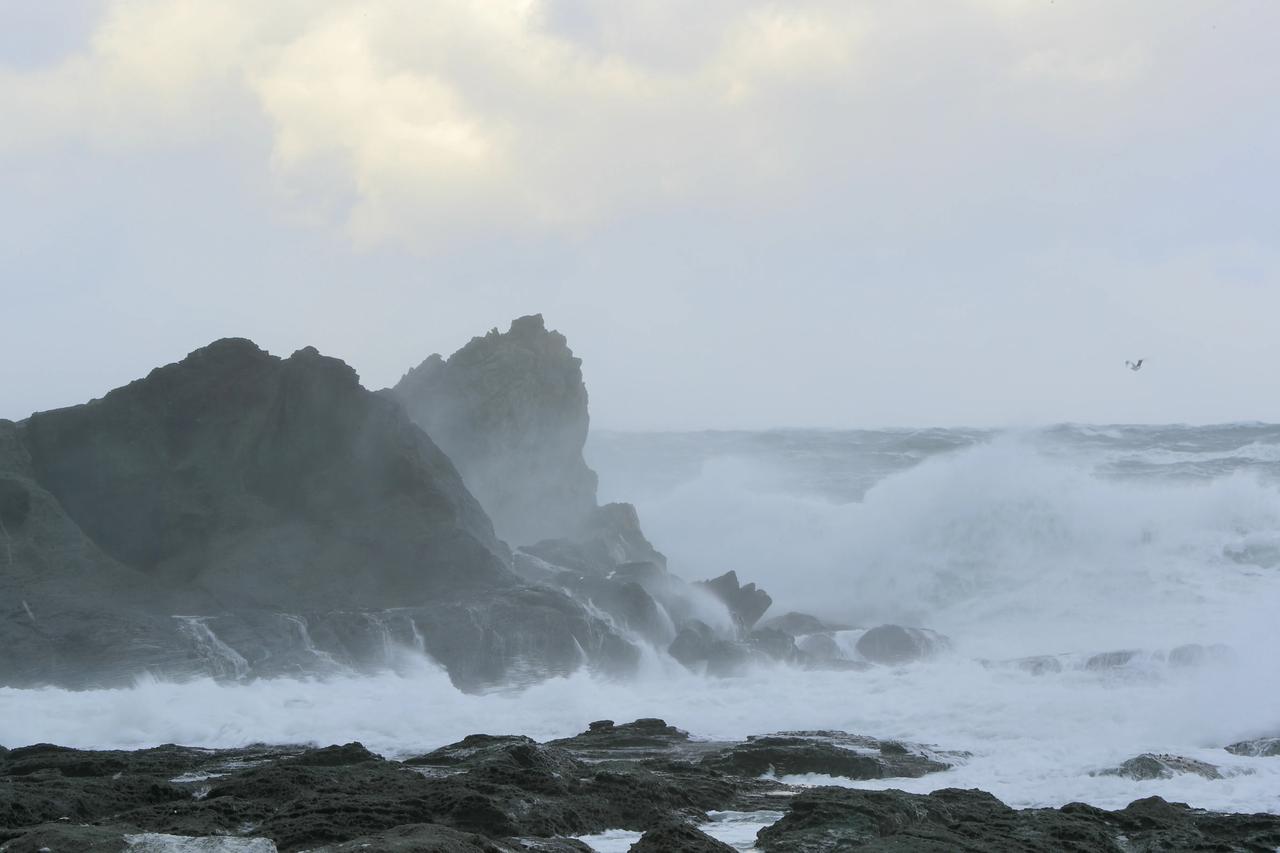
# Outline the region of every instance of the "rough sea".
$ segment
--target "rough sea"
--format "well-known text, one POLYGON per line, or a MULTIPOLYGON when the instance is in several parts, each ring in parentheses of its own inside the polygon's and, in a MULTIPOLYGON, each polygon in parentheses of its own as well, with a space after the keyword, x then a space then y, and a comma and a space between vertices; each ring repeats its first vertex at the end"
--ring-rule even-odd
MULTIPOLYGON (((234 746, 257 742, 359 742, 391 756, 420 752, 477 732, 567 737, 600 718, 661 717, 699 737, 722 739, 789 729, 835 729, 968 751, 971 757, 950 771, 919 778, 863 782, 811 777, 787 781, 929 790, 945 787, 981 788, 1017 807, 1081 801, 1112 809, 1152 794, 1212 810, 1280 812, 1280 758, 1242 758, 1221 749, 1236 740, 1280 733, 1280 426, 1246 423, 1203 427, 1062 426, 1022 431, 947 430, 596 433, 587 459, 600 473, 602 499, 634 502, 649 538, 668 556, 672 572, 694 581, 733 569, 774 596, 770 616, 797 609, 852 626, 837 639, 851 645, 862 628, 888 622, 931 628, 951 638, 951 651, 929 662, 860 672, 805 671, 775 665, 723 680, 694 676, 654 649, 636 681, 611 681, 586 673, 478 696, 460 693, 431 661, 419 658, 381 676, 238 682, 139 683, 132 689, 93 691, 0 689, 0 743, 10 747, 43 741, 81 747, 133 748, 171 742, 200 746, 234 746), (1170 753, 1212 762, 1224 777, 1138 781, 1094 774, 1143 752, 1170 753), (1018 662, 1031 656, 1054 662, 1030 668, 1018 662)), ((758 823, 724 814, 722 835, 747 848, 758 823)), ((602 851, 631 843, 625 834, 595 844, 602 851)))

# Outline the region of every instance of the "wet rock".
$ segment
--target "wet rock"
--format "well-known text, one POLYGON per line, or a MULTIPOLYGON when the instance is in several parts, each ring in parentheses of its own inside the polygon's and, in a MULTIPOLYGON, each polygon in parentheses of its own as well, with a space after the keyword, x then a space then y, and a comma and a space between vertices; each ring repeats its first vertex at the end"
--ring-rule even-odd
POLYGON ((121 853, 128 848, 124 830, 73 824, 65 821, 24 828, 18 835, 6 839, 4 831, 0 829, 0 853, 121 853))
POLYGON ((340 843, 313 848, 312 853, 406 853, 508 853, 519 848, 501 844, 479 835, 432 824, 409 824, 340 843))
POLYGON ((885 741, 839 732, 799 732, 753 737, 704 759, 703 764, 726 773, 745 776, 757 776, 768 773, 779 775, 818 774, 856 779, 874 779, 900 777, 913 778, 948 769, 953 766, 896 741, 885 741))
POLYGON ((0 524, 6 531, 4 539, 8 539, 7 530, 11 528, 16 529, 24 524, 31 510, 31 494, 27 485, 16 477, 10 477, 0 476, 0 524))
POLYGON ((845 656, 835 639, 829 634, 825 633, 801 635, 796 641, 798 649, 813 660, 822 661, 843 660, 845 656))
POLYGON ((1262 737, 1231 744, 1225 748, 1228 752, 1238 755, 1254 757, 1269 757, 1280 756, 1280 737, 1262 737))
POLYGON ((654 644, 668 643, 673 639, 671 621, 660 609, 658 603, 640 584, 624 580, 587 575, 577 576, 562 572, 553 582, 565 589, 576 599, 607 614, 623 631, 637 635, 654 644))
POLYGON ((720 676, 732 675, 741 669, 751 658, 751 651, 744 644, 721 638, 706 624, 698 620, 692 620, 681 629, 668 648, 668 653, 683 665, 696 671, 703 670, 707 675, 720 676))
POLYGON ((454 771, 464 770, 483 776, 491 782, 511 785, 526 791, 562 792, 563 782, 587 773, 586 766, 563 748, 540 744, 524 736, 495 736, 479 734, 469 736, 460 742, 446 746, 424 755, 406 759, 404 763, 410 766, 444 768, 454 771))
POLYGON ((282 764, 315 767, 343 767, 370 762, 379 762, 385 760, 380 756, 372 753, 357 741, 340 746, 336 745, 307 751, 295 757, 287 759, 282 764))
POLYGON ((610 720, 601 720, 590 723, 588 730, 573 737, 552 741, 547 745, 561 748, 594 760, 605 758, 644 758, 665 756, 686 746, 690 741, 688 733, 668 724, 664 720, 655 718, 641 718, 629 723, 617 724, 610 720))
POLYGON ((834 850, 963 851, 1026 851, 1033 853, 1058 853, 1065 850, 1116 853, 1133 850, 1265 850, 1280 844, 1280 815, 1219 815, 1168 803, 1156 797, 1136 801, 1125 809, 1111 812, 1076 803, 1057 809, 1014 810, 983 791, 944 789, 925 796, 897 791, 865 791, 842 788, 815 788, 803 792, 792 800, 787 815, 758 834, 758 847, 766 853, 827 853, 834 850))
POLYGON ((780 630, 764 628, 752 631, 748 639, 750 646, 756 651, 773 660, 788 663, 795 663, 801 660, 802 656, 794 638, 789 634, 780 630))
POLYGON ((735 571, 731 570, 716 578, 698 583, 726 605, 737 621, 746 629, 750 629, 771 606, 773 600, 765 591, 756 588, 754 582, 741 586, 735 571))
POLYGON ((629 848, 630 853, 733 853, 734 848, 707 835, 692 825, 682 822, 669 822, 659 827, 649 830, 634 844, 629 848))
POLYGON ((1122 667, 1134 660, 1139 654, 1139 650, 1119 650, 1096 654, 1087 659, 1084 666, 1086 670, 1104 670, 1122 667))
POLYGON ((611 565, 616 567, 631 563, 649 563, 665 571, 667 564, 666 557, 655 549, 643 533, 636 509, 631 503, 613 502, 601 506, 593 510, 575 532, 576 541, 597 560, 606 560, 611 565))
POLYGON ((868 662, 889 665, 898 665, 926 659, 934 656, 949 648, 950 642, 946 637, 931 630, 888 624, 872 628, 860 637, 855 646, 857 652, 868 662))
POLYGON ((1122 763, 1119 767, 1101 771, 1097 775, 1113 775, 1137 780, 1168 779, 1178 775, 1190 773, 1209 779, 1221 779, 1222 775, 1217 767, 1202 761, 1174 755, 1144 753, 1122 763))
POLYGON ((782 615, 770 618, 761 624, 761 628, 770 628, 784 631, 798 638, 804 635, 824 633, 841 630, 847 630, 848 626, 828 622, 809 614, 792 611, 782 615))

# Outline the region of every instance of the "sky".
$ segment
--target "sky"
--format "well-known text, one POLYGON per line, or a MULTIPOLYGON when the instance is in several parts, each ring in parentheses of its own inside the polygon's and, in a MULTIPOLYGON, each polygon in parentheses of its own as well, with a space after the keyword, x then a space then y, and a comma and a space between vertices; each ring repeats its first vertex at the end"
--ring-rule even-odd
POLYGON ((1280 52, 1280 4, 1265 0, 898 0, 894 3, 853 0, 636 0, 64 0, 58 3, 0 2, 0 418, 86 401, 222 336, 247 336, 280 356, 310 344, 353 365, 370 389, 392 385, 407 368, 524 314, 540 312, 583 359, 595 426, 619 429, 1017 425, 1057 422, 1280 421, 1280 52))

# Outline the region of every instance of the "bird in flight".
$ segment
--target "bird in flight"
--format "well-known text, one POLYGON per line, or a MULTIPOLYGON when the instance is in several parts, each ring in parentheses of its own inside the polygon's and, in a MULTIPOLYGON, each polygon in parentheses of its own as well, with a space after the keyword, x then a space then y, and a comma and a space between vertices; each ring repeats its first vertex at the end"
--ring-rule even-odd
POLYGON ((1125 365, 1132 371, 1136 371, 1140 370, 1144 362, 1144 359, 1140 359, 1135 362, 1133 362, 1126 360, 1125 365))

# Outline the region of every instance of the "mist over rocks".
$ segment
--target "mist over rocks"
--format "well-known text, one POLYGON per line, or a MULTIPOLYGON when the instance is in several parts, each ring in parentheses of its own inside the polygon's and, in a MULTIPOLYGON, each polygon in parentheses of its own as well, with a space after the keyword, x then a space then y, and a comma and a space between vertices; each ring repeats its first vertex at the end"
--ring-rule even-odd
POLYGON ((540 314, 515 319, 505 334, 495 329, 471 341, 447 359, 435 354, 408 372, 389 392, 456 464, 468 486, 488 512, 500 537, 516 545, 575 534, 596 508, 597 477, 582 457, 589 424, 587 391, 582 376, 580 359, 574 356, 562 334, 548 330, 540 314))
POLYGON ((458 684, 472 687, 543 673, 567 672, 594 660, 612 672, 633 666, 638 652, 581 604, 556 590, 528 588, 511 569, 509 551, 449 460, 396 402, 363 389, 353 369, 308 347, 283 360, 242 339, 226 338, 85 405, 35 414, 21 423, 0 420, 0 638, 0 684, 125 684, 143 672, 178 677, 208 673, 226 677, 318 673, 349 667, 386 667, 393 645, 425 652, 447 667, 458 684))

